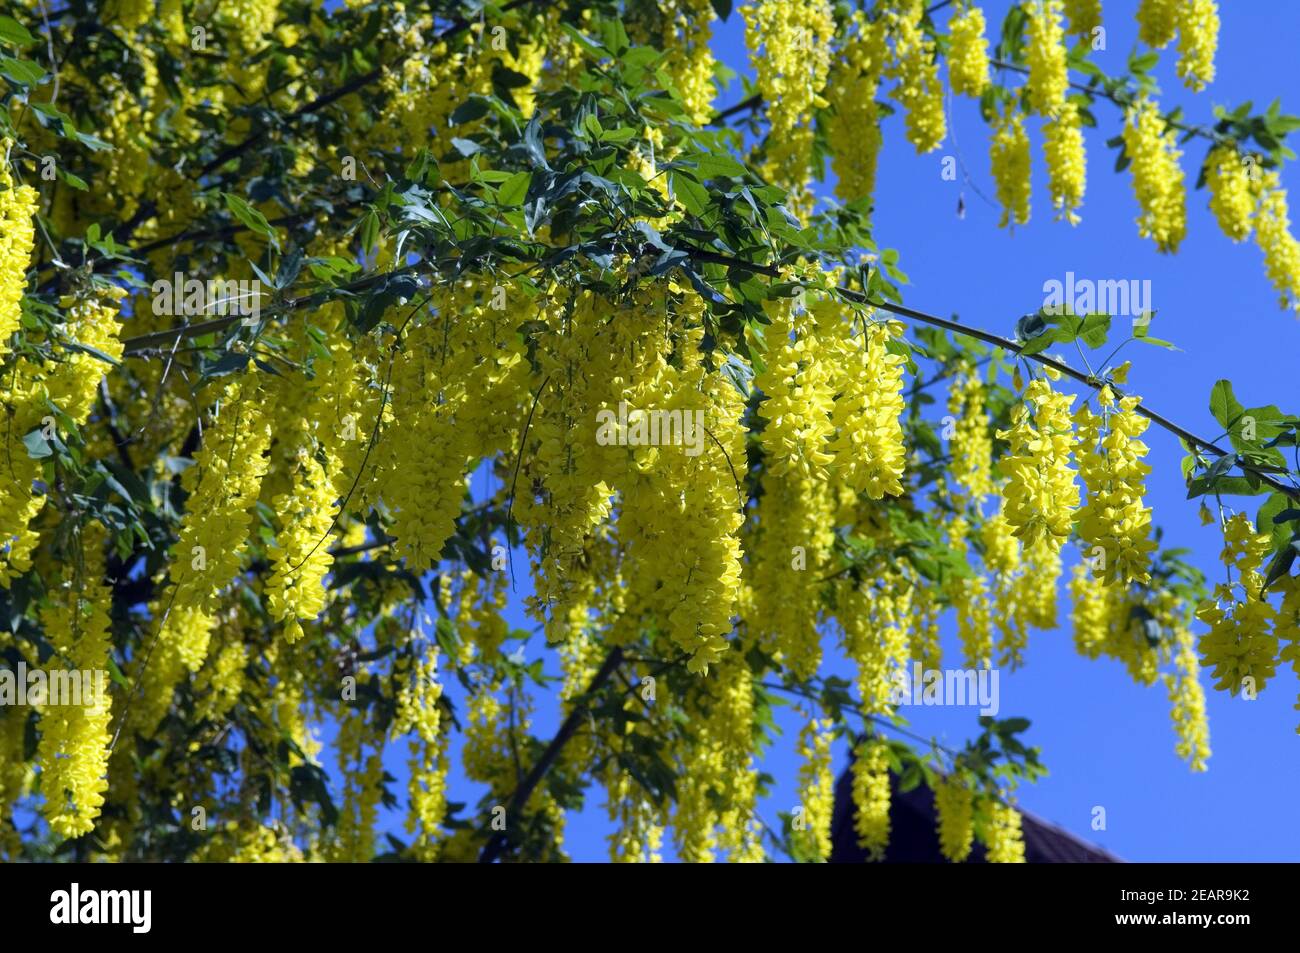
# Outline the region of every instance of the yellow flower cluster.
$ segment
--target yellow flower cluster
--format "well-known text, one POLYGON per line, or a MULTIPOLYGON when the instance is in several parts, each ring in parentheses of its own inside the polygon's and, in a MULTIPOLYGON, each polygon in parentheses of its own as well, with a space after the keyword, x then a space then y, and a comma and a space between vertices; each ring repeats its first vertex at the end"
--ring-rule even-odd
POLYGON ((829 858, 831 850, 831 826, 834 803, 834 781, 831 749, 834 721, 810 718, 801 731, 797 747, 797 754, 802 760, 799 772, 799 800, 798 809, 793 821, 791 837, 796 857, 806 862, 824 862, 829 858))
POLYGON ((1102 19, 1101 0, 1064 0, 1063 6, 1067 21, 1066 32, 1071 35, 1089 36, 1094 29, 1101 25, 1102 19))
POLYGON ((973 826, 974 806, 972 791, 959 780, 950 775, 940 779, 934 789, 937 829, 941 853, 949 862, 962 863, 969 857, 972 845, 974 830, 973 826))
POLYGON ((842 582, 837 590, 838 618, 843 631, 845 653, 854 662, 857 672, 857 686, 863 710, 871 714, 891 714, 894 707, 893 695, 896 673, 906 667, 911 654, 909 632, 912 620, 913 583, 898 572, 890 570, 881 574, 878 587, 871 588, 849 581, 842 582))
POLYGON ((1291 233, 1287 191, 1280 187, 1276 172, 1268 172, 1262 183, 1263 193, 1260 199, 1255 222, 1257 243, 1264 255, 1266 273, 1279 295, 1280 306, 1300 313, 1300 241, 1291 233))
POLYGON ((1161 252, 1175 252, 1186 233, 1185 187, 1184 178, 1179 162, 1182 152, 1177 148, 1175 131, 1161 118, 1154 102, 1145 98, 1127 110, 1123 136, 1126 153, 1131 163, 1133 187, 1141 212, 1137 220, 1140 235, 1154 240, 1161 252))
POLYGON ((985 387, 977 371, 967 366, 956 378, 950 390, 948 410, 952 418, 952 430, 948 445, 949 465, 948 470, 953 482, 962 492, 953 494, 957 500, 970 500, 978 503, 993 493, 991 466, 992 442, 985 405, 985 387))
POLYGON ((1261 593, 1264 578, 1259 568, 1272 548, 1270 536, 1256 532, 1246 514, 1235 514, 1223 526, 1225 544, 1222 554, 1223 564, 1239 573, 1235 586, 1225 583, 1216 584, 1214 599, 1203 600, 1196 610, 1196 617, 1211 628, 1201 637, 1198 648, 1206 664, 1211 666, 1216 690, 1228 690, 1235 697, 1240 691, 1251 697, 1263 689, 1275 672, 1278 652, 1278 639, 1273 629, 1277 611, 1261 593), (1241 590, 1240 599, 1233 596, 1236 588, 1241 590))
POLYGON ((834 403, 830 421, 837 432, 829 446, 844 485, 875 500, 901 494, 906 451, 900 417, 906 407, 902 394, 904 356, 889 351, 889 344, 900 337, 903 329, 899 322, 869 323, 859 346, 850 348, 843 358, 845 371, 839 396, 834 403))
POLYGON ((883 20, 871 23, 858 12, 854 17, 856 32, 845 41, 829 76, 826 95, 835 115, 835 121, 828 124, 827 135, 832 153, 832 167, 837 178, 836 193, 845 203, 869 197, 874 191, 878 155, 882 141, 876 97, 880 79, 889 55, 883 20))
POLYGON ((1029 69, 1026 90, 1029 106, 1045 117, 1054 118, 1064 104, 1068 85, 1068 76, 1064 33, 1060 20, 1062 10, 1060 0, 1038 0, 1029 8, 1027 57, 1029 69))
POLYGON ((1002 208, 1000 228, 1012 224, 1026 224, 1030 216, 1031 165, 1029 141, 1024 129, 1022 115, 1010 109, 1000 119, 990 143, 990 160, 998 200, 1002 208))
POLYGON ((1176 651, 1174 657, 1176 672, 1164 676, 1177 738, 1176 753, 1189 762, 1192 771, 1202 772, 1207 769, 1206 762, 1211 754, 1204 691, 1199 681, 1200 661, 1195 650, 1192 635, 1186 626, 1178 625, 1175 630, 1176 651))
POLYGON ((34 240, 33 217, 36 211, 38 195, 30 186, 16 185, 10 172, 7 159, 12 143, 8 140, 0 140, 0 148, 5 158, 0 164, 0 361, 8 352, 8 342, 21 320, 21 301, 26 284, 26 271, 30 261, 34 240))
POLYGON ((948 60, 950 85, 954 93, 978 98, 989 84, 989 61, 985 36, 986 22, 983 10, 977 5, 971 4, 958 7, 949 24, 950 34, 950 45, 948 60))
POLYGON ((713 79, 715 60, 709 44, 712 31, 710 22, 715 15, 710 0, 679 0, 675 4, 661 4, 665 22, 662 39, 666 55, 663 67, 686 106, 693 121, 703 126, 710 118, 714 92, 713 79))
POLYGON ((41 767, 41 785, 46 800, 42 811, 53 832, 61 838, 74 838, 93 830, 108 787, 107 772, 111 702, 107 695, 107 672, 111 647, 109 608, 112 594, 104 578, 106 533, 99 523, 90 523, 84 528, 81 543, 81 564, 59 590, 53 603, 41 614, 45 635, 60 663, 48 666, 50 676, 87 675, 96 688, 83 681, 81 704, 48 705, 42 713, 37 760, 41 767), (104 689, 105 698, 85 698, 84 691, 104 689))
POLYGON ((1220 23, 1217 3, 1213 0, 1184 0, 1178 7, 1179 55, 1176 70, 1188 88, 1198 92, 1215 79, 1215 59, 1220 23))
MULTIPOLYGON (((57 424, 48 407, 51 402, 80 427, 89 417, 100 383, 109 367, 103 359, 81 350, 69 350, 56 360, 37 365, 27 360, 16 361, 6 372, 6 388, 0 411, 6 419, 0 430, 0 587, 7 587, 12 579, 31 568, 31 556, 40 534, 30 525, 44 505, 47 496, 34 492, 33 485, 42 471, 42 464, 30 455, 23 439, 34 430, 45 432, 57 424)), ((68 339, 98 350, 116 361, 122 354, 116 308, 98 299, 85 299, 72 304, 61 330, 68 339)))
POLYGON ((768 139, 768 156, 772 170, 779 180, 791 186, 801 186, 806 178, 813 140, 811 122, 812 110, 828 105, 820 94, 825 86, 831 63, 830 44, 835 32, 835 19, 831 5, 825 0, 766 0, 741 7, 746 25, 746 39, 756 76, 756 86, 763 96, 771 128, 768 139))
POLYGON ((854 824, 859 846, 867 850, 867 860, 878 861, 884 858, 890 835, 890 809, 891 801, 888 746, 883 740, 875 737, 862 741, 852 764, 852 797, 855 810, 854 824))
POLYGON ((1069 537, 1079 496, 1070 462, 1073 439, 1073 429, 1070 410, 1074 395, 1055 392, 1046 378, 1036 378, 1026 387, 1021 403, 1012 411, 1012 428, 997 435, 1010 443, 1010 452, 998 464, 1007 481, 1004 490, 1004 513, 1016 536, 1028 545, 1046 536, 1056 550, 1069 537))
POLYGON ((1049 187, 1058 218, 1064 217, 1071 225, 1077 225, 1081 219, 1076 210, 1082 205, 1086 184, 1086 153, 1078 107, 1072 102, 1066 101, 1061 104, 1055 117, 1044 126, 1044 149, 1049 175, 1049 187))
POLYGON ((437 678, 438 648, 432 644, 423 658, 417 659, 408 680, 398 692, 395 718, 390 728, 393 737, 410 733, 408 767, 409 810, 406 825, 407 832, 416 836, 411 846, 418 859, 426 861, 435 859, 446 808, 446 774, 448 767, 445 734, 441 732, 439 702, 443 689, 437 678))
POLYGON ((1142 42, 1150 46, 1158 48, 1166 46, 1173 38, 1178 26, 1178 6, 1186 0, 1140 0, 1136 16, 1139 26, 1139 37, 1142 42))
POLYGON ((888 10, 885 15, 895 38, 895 58, 887 74, 899 82, 890 95, 903 106, 907 138, 920 154, 938 149, 946 135, 943 85, 939 77, 934 42, 925 35, 922 25, 923 8, 920 0, 896 0, 902 11, 888 10))
MULTIPOLYGON (((194 455, 195 464, 182 474, 182 485, 189 494, 177 541, 171 546, 172 574, 176 589, 169 602, 173 610, 198 609, 209 615, 215 611, 219 592, 233 579, 239 568, 252 517, 250 509, 257 500, 265 467, 263 458, 270 444, 271 433, 258 376, 253 371, 236 378, 223 389, 214 412, 216 422, 205 429, 203 445, 194 455)), ((202 656, 188 660, 188 667, 195 671, 202 662, 202 656)))
POLYGON ((1021 815, 1015 808, 996 799, 989 804, 989 822, 986 839, 987 859, 989 863, 1021 863, 1025 862, 1021 815))
POLYGON ((1075 413, 1079 444, 1076 455, 1087 498, 1079 514, 1079 533, 1087 558, 1101 577, 1109 581, 1148 583, 1150 560, 1156 545, 1151 536, 1151 510, 1142 503, 1146 477, 1152 470, 1143 460, 1149 449, 1139 438, 1150 422, 1134 411, 1141 399, 1128 395, 1116 401, 1108 385, 1097 394, 1104 414, 1096 414, 1084 403, 1075 413))
POLYGON ((324 577, 333 563, 327 536, 333 522, 331 514, 336 496, 331 479, 317 459, 303 446, 299 459, 299 476, 293 491, 275 498, 275 506, 283 526, 275 542, 268 550, 272 565, 272 572, 266 583, 268 610, 275 619, 287 622, 285 636, 291 642, 303 637, 302 621, 315 619, 325 605, 324 577))
POLYGON ((1206 182, 1211 196, 1209 206, 1224 234, 1235 242, 1240 242, 1249 236, 1252 228, 1251 220, 1256 204, 1248 169, 1243 159, 1235 149, 1229 146, 1219 145, 1212 149, 1206 163, 1206 182))

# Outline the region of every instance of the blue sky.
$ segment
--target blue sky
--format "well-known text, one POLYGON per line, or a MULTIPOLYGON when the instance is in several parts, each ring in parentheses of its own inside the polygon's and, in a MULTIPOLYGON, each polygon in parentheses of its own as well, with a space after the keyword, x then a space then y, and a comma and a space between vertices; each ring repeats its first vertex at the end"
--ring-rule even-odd
MULTIPOLYGON (((1137 234, 1130 176, 1113 172, 1114 154, 1103 143, 1120 129, 1120 111, 1101 101, 1093 108, 1101 128, 1087 131, 1089 178, 1082 223, 1076 227, 1052 219, 1036 120, 1029 121, 1035 152, 1033 220, 1013 233, 997 227, 998 213, 963 183, 942 180, 942 160, 959 154, 976 187, 989 196, 988 133, 973 102, 955 100, 948 141, 936 152, 920 157, 902 137, 900 115, 888 120, 877 182, 875 232, 879 245, 898 248, 912 283, 904 292, 907 305, 1010 336, 1017 317, 1042 305, 1044 282, 1072 271, 1080 278, 1151 280, 1156 319, 1151 333, 1176 342, 1179 352, 1130 345, 1131 389, 1163 413, 1203 436, 1218 436, 1207 406, 1213 381, 1228 376, 1245 406, 1275 402, 1294 412, 1295 391, 1287 362, 1300 340, 1300 326, 1291 314, 1279 310, 1254 243, 1235 246, 1222 236, 1206 207, 1207 192, 1188 192, 1188 236, 1176 256, 1161 255, 1137 234), (967 209, 963 220, 955 215, 960 195, 967 209)), ((1135 686, 1116 662, 1086 660, 1075 653, 1067 625, 1069 600, 1063 590, 1057 603, 1061 629, 1031 635, 1024 669, 1002 673, 1000 717, 1025 716, 1034 722, 1026 740, 1041 747, 1050 776, 1019 791, 1022 806, 1132 861, 1294 860, 1300 857, 1300 824, 1292 820, 1295 789, 1300 789, 1295 679, 1284 669, 1255 702, 1208 694, 1213 751, 1208 774, 1195 775, 1176 757, 1165 690, 1135 686), (1106 830, 1091 830, 1094 807, 1106 808, 1106 830)), ((1217 80, 1199 97, 1185 92, 1173 72, 1172 46, 1157 72, 1166 108, 1182 102, 1191 122, 1210 121, 1213 103, 1233 107, 1250 98, 1260 106, 1280 95, 1285 111, 1300 112, 1293 45, 1300 32, 1300 4, 1238 3, 1223 12, 1217 80)), ((1218 530, 1200 525, 1196 504, 1187 501, 1179 467, 1182 452, 1174 437, 1154 428, 1148 433, 1153 468, 1147 495, 1170 546, 1187 546, 1203 571, 1217 574, 1218 530)), ((792 751, 800 720, 787 708, 779 720, 785 732, 762 765, 775 779, 774 793, 759 808, 768 824, 795 805, 799 762, 792 751)), ((957 748, 978 731, 974 709, 911 708, 911 730, 957 748)), ((574 860, 605 860, 608 826, 595 789, 587 810, 570 816, 565 845, 574 860)), ((1106 2, 1107 50, 1093 55, 1104 71, 1118 74, 1137 40, 1132 3, 1106 2)), ((716 29, 715 51, 733 69, 749 72, 740 15, 716 29)), ((454 757, 451 797, 474 804, 482 788, 467 784, 454 757)), ((533 731, 548 738, 558 723, 553 705, 540 697, 533 731)), ((1182 163, 1191 189, 1205 146, 1189 142, 1182 163)), ((404 744, 388 748, 388 767, 405 788, 404 744)), ((518 607, 529 588, 523 576, 509 613, 512 625, 527 626, 518 607)), ((826 674, 851 674, 828 640, 826 674)), ((548 671, 558 671, 554 655, 535 637, 526 648, 530 660, 545 650, 548 671)), ((996 32, 1009 3, 985 3, 991 30, 996 32)), ((958 657, 950 619, 943 634, 946 657, 958 657)), ((384 812, 383 827, 400 835, 401 813, 384 812)), ((724 106, 744 98, 737 81, 718 100, 724 106)), ((463 691, 449 678, 448 695, 463 713, 463 691)), ((837 773, 848 763, 843 742, 835 750, 837 773)), ((481 472, 474 480, 475 495, 488 491, 481 472)), ((1289 170, 1283 180, 1295 188, 1300 182, 1289 170)))

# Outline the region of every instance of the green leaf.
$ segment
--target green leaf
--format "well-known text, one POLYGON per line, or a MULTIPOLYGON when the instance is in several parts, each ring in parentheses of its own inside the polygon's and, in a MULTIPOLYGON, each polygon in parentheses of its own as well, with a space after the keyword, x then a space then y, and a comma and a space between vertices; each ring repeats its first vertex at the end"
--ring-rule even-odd
POLYGON ((514 206, 521 205, 526 196, 532 179, 532 172, 522 171, 511 176, 499 187, 497 195, 498 202, 503 205, 514 206))
POLYGON ((27 449, 29 456, 34 459, 42 459, 53 455, 54 450, 44 436, 41 430, 37 429, 23 436, 23 442, 27 449))
POLYGON ((36 38, 21 24, 10 16, 0 15, 0 42, 20 48, 25 48, 36 43, 36 38))
POLYGON ((702 185, 687 175, 679 171, 674 171, 671 176, 673 192, 689 213, 698 218, 702 217, 709 204, 709 193, 702 185))
POLYGON ((274 248, 279 248, 278 236, 263 214, 251 206, 241 197, 228 193, 222 193, 228 207, 238 220, 251 230, 267 237, 274 248))
POLYGON ((17 85, 28 86, 36 85, 45 75, 45 70, 38 64, 30 61, 17 59, 8 56, 0 55, 0 74, 17 85))
POLYGON ((1244 408, 1235 397, 1231 382, 1225 379, 1221 379, 1215 383, 1212 389, 1210 401, 1210 410, 1216 421, 1224 428, 1225 432, 1230 432, 1234 424, 1244 412, 1244 408))

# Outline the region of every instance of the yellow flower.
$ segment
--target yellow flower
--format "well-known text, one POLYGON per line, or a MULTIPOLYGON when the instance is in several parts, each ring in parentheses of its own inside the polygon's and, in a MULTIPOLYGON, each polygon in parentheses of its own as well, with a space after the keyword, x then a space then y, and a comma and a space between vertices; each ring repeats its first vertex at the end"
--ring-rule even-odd
POLYGON ((1101 0, 1064 0, 1064 10, 1068 23, 1066 32, 1072 35, 1090 36, 1095 28, 1101 25, 1102 17, 1101 0))
POLYGON ((1211 196, 1209 205, 1222 231, 1234 242, 1240 242, 1249 236, 1252 228, 1251 220, 1257 200, 1252 193, 1250 175, 1244 160, 1232 146, 1219 145, 1212 149, 1206 164, 1206 181, 1211 196))
POLYGON ((1279 641, 1273 630, 1276 612, 1271 603, 1261 596, 1264 578, 1259 569, 1272 548, 1271 536, 1257 533, 1246 514, 1235 514, 1223 526, 1225 545, 1221 558, 1228 569, 1238 571, 1238 581, 1232 585, 1221 583, 1215 587, 1215 598, 1203 600, 1196 610, 1196 618, 1210 626, 1210 631, 1201 637, 1198 648, 1206 664, 1212 666, 1216 690, 1226 690, 1234 696, 1243 691, 1252 697, 1264 688, 1276 669, 1279 641))
POLYGON ((1279 306, 1300 312, 1300 242, 1291 234, 1287 190, 1280 188, 1276 172, 1269 172, 1262 183, 1263 193, 1260 199, 1255 222, 1257 243, 1263 253, 1267 275, 1279 295, 1279 306))
POLYGON ((1178 7, 1178 27, 1179 31, 1177 72, 1188 88, 1199 92, 1215 78, 1215 58, 1220 24, 1217 3, 1213 0, 1184 0, 1178 7))
MULTIPOLYGON (((74 838, 93 830, 105 798, 110 740, 111 701, 108 697, 89 699, 83 696, 81 705, 47 705, 40 720, 41 737, 37 753, 45 801, 43 812, 53 832, 61 838, 74 838)), ((111 591, 104 578, 106 533, 100 523, 88 523, 83 530, 81 571, 78 578, 66 580, 51 605, 41 614, 45 637, 63 662, 49 668, 84 673, 106 690, 111 644, 110 625, 111 591)))
POLYGON ((1178 25, 1178 6, 1182 0, 1140 0, 1136 16, 1139 24, 1139 39, 1148 45, 1157 48, 1164 47, 1172 40, 1178 25))
POLYGON ((828 719, 823 721, 813 718, 807 721, 799 736, 797 752, 802 761, 799 771, 799 809, 793 821, 792 840, 796 857, 806 862, 824 862, 829 858, 831 849, 831 825, 834 802, 834 778, 832 770, 831 751, 834 722, 828 719))
POLYGON ((1116 403, 1108 385, 1097 395, 1106 417, 1092 413, 1085 403, 1074 413, 1080 442, 1076 456, 1088 498, 1079 513, 1079 533, 1087 559, 1091 561, 1098 575, 1108 581, 1148 583, 1151 554, 1157 546, 1151 536, 1151 509, 1143 505, 1145 479, 1152 469, 1143 460, 1149 449, 1138 439, 1150 422, 1135 412, 1140 398, 1127 395, 1116 403))
POLYGON ((33 218, 38 198, 36 191, 27 185, 17 186, 10 173, 7 160, 12 144, 11 140, 0 140, 0 149, 5 159, 0 164, 0 362, 8 352, 8 340, 19 326, 21 319, 21 301, 26 285, 26 271, 30 261, 34 240, 33 218))
POLYGON ((1009 223, 1026 224, 1030 216, 1031 165, 1029 141, 1024 129, 1021 115, 1013 110, 1003 115, 991 140, 990 155, 992 174, 995 180, 997 197, 1003 210, 999 225, 1005 228, 1009 223))
POLYGON ((1004 488, 1004 513, 1016 536, 1027 545, 1046 535, 1056 550, 1069 535, 1079 496, 1070 462, 1073 440, 1073 430, 1069 408, 1075 397, 1053 391, 1047 380, 1039 378, 1029 382, 1021 402, 1013 411, 1011 429, 997 434, 1010 443, 1010 453, 999 462, 1000 471, 1008 478, 1004 488))
POLYGON ((921 26, 922 6, 915 0, 909 0, 902 15, 891 11, 887 13, 895 38, 895 61, 888 71, 889 76, 899 81, 891 95, 904 109, 906 136, 920 154, 929 152, 939 147, 946 135, 943 86, 938 77, 938 65, 933 41, 926 37, 921 26))
POLYGON ((1175 752, 1189 763, 1192 771, 1206 771, 1206 762, 1210 755, 1208 723, 1203 689, 1199 681, 1200 661, 1194 649, 1192 635, 1185 625, 1178 625, 1175 631, 1176 651, 1174 658, 1177 674, 1166 674, 1165 681, 1172 708, 1171 713, 1178 739, 1175 752))
POLYGON ((1068 84, 1067 64, 1063 30, 1060 23, 1061 9, 1060 0, 1037 0, 1028 11, 1028 44, 1026 53, 1029 69, 1026 91, 1031 108, 1047 118, 1055 117, 1064 105, 1068 84))
POLYGON ((860 744, 852 766, 852 796, 855 810, 854 821, 859 846, 867 849, 867 860, 878 861, 883 859, 890 837, 890 806, 891 802, 888 745, 878 738, 869 738, 860 744))
POLYGON ((1021 826, 1021 815, 1015 808, 998 801, 992 801, 989 807, 990 820, 986 838, 987 860, 991 863, 1025 863, 1023 836, 1021 826))
POLYGON ((968 499, 978 504, 993 493, 992 471, 992 438, 985 406, 985 389, 978 372, 967 366, 955 379, 950 391, 948 410, 952 418, 952 432, 949 442, 949 473, 959 492, 954 493, 954 501, 960 505, 968 499))
POLYGON ((1126 154, 1131 162, 1133 188, 1142 213, 1137 220, 1140 235, 1154 240, 1161 252, 1175 252, 1186 233, 1185 182, 1179 159, 1182 153, 1176 146, 1175 130, 1167 126, 1151 99, 1143 99, 1128 109, 1123 134, 1126 154))
POLYGON ((846 40, 831 72, 827 86, 827 98, 835 114, 834 120, 828 124, 827 134, 832 152, 832 167, 837 178, 836 193, 846 203, 871 196, 874 190, 877 161, 882 141, 876 97, 880 78, 888 56, 884 20, 871 24, 859 12, 854 18, 856 33, 846 40))
POLYGON ((1086 154, 1077 106, 1067 101, 1062 103, 1056 117, 1044 126, 1044 148, 1049 174, 1049 187, 1058 218, 1063 217, 1073 226, 1081 220, 1076 210, 1082 205, 1086 181, 1086 154))
POLYGON ((949 78, 953 93, 977 97, 982 94, 989 81, 985 15, 981 8, 973 4, 957 8, 950 22, 949 78))
POLYGON ((959 779, 949 775, 939 780, 934 790, 938 834, 941 854, 950 862, 961 863, 967 859, 971 851, 973 836, 973 794, 959 779))

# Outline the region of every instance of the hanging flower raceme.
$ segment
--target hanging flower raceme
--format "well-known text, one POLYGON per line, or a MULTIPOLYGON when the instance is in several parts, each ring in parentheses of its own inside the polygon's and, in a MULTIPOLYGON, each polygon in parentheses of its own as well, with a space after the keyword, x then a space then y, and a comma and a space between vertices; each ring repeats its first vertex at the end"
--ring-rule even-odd
POLYGON ((1277 173, 1271 171, 1265 175, 1261 185, 1262 191, 1255 220, 1256 241, 1264 256, 1267 275, 1279 295, 1279 306, 1300 312, 1300 241, 1291 233, 1287 191, 1280 187, 1277 173))
POLYGON ((1150 582, 1150 558, 1157 545, 1151 537, 1151 509, 1143 505, 1145 479, 1152 469, 1143 460, 1149 449, 1139 438, 1150 422, 1135 411, 1141 399, 1128 395, 1117 401, 1107 385, 1097 395, 1104 414, 1094 414, 1086 404, 1080 406, 1074 417, 1078 430, 1077 461, 1086 492, 1086 501, 1079 513, 1079 534, 1085 549, 1085 557, 1099 576, 1111 582, 1150 582))
POLYGON ((333 523, 335 492, 329 476, 319 462, 306 447, 301 447, 299 459, 300 474, 292 492, 276 497, 275 507, 284 525, 274 544, 268 548, 273 570, 266 583, 268 610, 276 620, 287 621, 285 636, 291 642, 303 636, 302 622, 316 618, 325 605, 324 578, 333 563, 328 536, 333 523))
POLYGON ((407 680, 397 694, 396 714, 389 733, 395 738, 409 733, 410 756, 408 760, 410 807, 406 823, 407 832, 417 836, 412 847, 420 860, 434 860, 446 809, 446 774, 448 767, 445 732, 441 732, 441 715, 439 704, 443 689, 437 678, 438 647, 431 644, 423 658, 417 658, 407 680))
POLYGON ((1273 630, 1276 610, 1262 594, 1264 578, 1259 568, 1273 548, 1270 535, 1257 533, 1246 514, 1236 514, 1225 522, 1223 528, 1225 543, 1222 559, 1230 574, 1234 568, 1239 576, 1234 584, 1221 583, 1215 586, 1215 598, 1203 600, 1196 610, 1196 618, 1210 626, 1210 631, 1202 636, 1198 648, 1205 663, 1211 667, 1216 690, 1226 690, 1234 696, 1244 692, 1249 698, 1261 691, 1276 670, 1279 640, 1273 630))
POLYGON ((1256 198, 1252 191, 1250 172, 1243 157, 1232 146, 1218 145, 1211 150, 1206 162, 1206 181, 1211 196, 1209 206, 1224 234, 1235 242, 1240 242, 1249 236, 1252 228, 1251 220, 1256 206, 1256 198))
POLYGON ((1026 224, 1030 218, 1031 165, 1029 141, 1024 129, 1022 115, 1010 108, 1000 119, 990 144, 990 160, 998 200, 1003 209, 999 227, 1006 227, 1009 223, 1026 224))
POLYGON ((879 112, 875 97, 889 54, 885 39, 885 23, 882 19, 872 24, 859 12, 853 18, 855 32, 844 43, 829 76, 826 95, 836 117, 826 130, 832 153, 832 167, 836 175, 836 195, 847 203, 871 196, 874 191, 878 155, 882 142, 879 112))
POLYGON ((1201 772, 1207 769, 1206 762, 1211 754, 1204 692, 1199 680, 1200 662, 1195 650, 1193 637, 1186 625, 1178 624, 1175 629, 1175 673, 1164 675, 1171 707, 1171 715, 1177 736, 1176 753, 1188 762, 1192 771, 1201 772))
POLYGON ((81 533, 82 560, 76 579, 67 579, 41 617, 45 636, 63 665, 50 667, 51 685, 56 674, 82 678, 82 696, 75 705, 65 699, 45 707, 40 720, 41 735, 37 753, 45 802, 42 812, 56 836, 72 839, 93 830, 108 788, 107 772, 109 755, 111 706, 106 687, 111 646, 110 621, 111 590, 105 581, 105 531, 100 523, 88 523, 81 533))
POLYGON ((1101 24, 1102 20, 1101 0, 1064 0, 1063 6, 1067 21, 1066 32, 1071 35, 1089 36, 1101 24))
POLYGON ((830 420, 837 433, 828 448, 834 455, 834 463, 844 484, 874 500, 901 494, 906 451, 900 417, 906 407, 902 392, 905 357, 889 350, 889 344, 901 337, 903 328, 900 322, 869 323, 863 334, 850 345, 844 357, 846 374, 841 378, 841 390, 834 403, 830 420))
POLYGON ((1177 72, 1188 88, 1198 92, 1215 79, 1215 59, 1220 23, 1217 3, 1213 0, 1182 0, 1178 7, 1178 28, 1179 32, 1177 72))
POLYGON ((992 477, 992 439, 988 416, 985 409, 985 386, 978 373, 973 367, 965 367, 955 379, 950 391, 948 409, 952 419, 948 446, 949 464, 948 472, 958 491, 954 493, 954 500, 980 502, 994 492, 992 477))
POLYGON ((1015 808, 996 799, 989 804, 989 821, 986 839, 988 863, 1025 863, 1025 846, 1023 840, 1021 815, 1015 808))
POLYGON ((1068 84, 1068 75, 1064 33, 1060 24, 1061 10, 1060 0, 1035 0, 1028 12, 1028 40, 1026 53, 1029 69, 1026 91, 1030 107, 1044 117, 1055 117, 1064 105, 1068 84))
POLYGON ((953 775, 947 775, 940 779, 934 789, 937 829, 941 853, 949 862, 962 863, 968 858, 972 847, 974 830, 973 826, 974 806, 973 795, 969 788, 953 775))
POLYGON ((1175 131, 1161 118, 1154 102, 1144 98, 1127 110, 1123 136, 1126 154, 1131 164, 1133 187, 1141 212, 1137 220, 1140 236, 1154 240, 1161 252, 1175 252, 1186 233, 1185 186, 1183 172, 1179 164, 1181 152, 1176 145, 1175 131))
POLYGON ((767 142, 768 156, 776 175, 791 186, 803 186, 814 141, 810 120, 813 110, 827 105, 820 95, 825 85, 831 62, 830 44, 835 32, 835 20, 830 4, 823 0, 763 0, 740 8, 746 23, 746 40, 755 70, 757 87, 763 96, 771 126, 767 142))
MULTIPOLYGON (((33 431, 49 428, 51 403, 79 428, 89 418, 100 384, 110 364, 90 352, 98 351, 116 363, 122 356, 117 309, 107 301, 91 298, 76 301, 69 309, 59 335, 64 339, 85 346, 79 349, 54 347, 60 359, 36 364, 25 359, 15 362, 5 376, 6 388, 0 410, 9 419, 0 432, 0 502, 0 587, 7 587, 12 579, 28 570, 40 535, 30 525, 45 504, 46 494, 35 492, 34 485, 42 470, 41 462, 30 455, 24 439, 33 431)), ((109 295, 111 301, 121 297, 120 292, 109 295)))
POLYGON ((852 780, 852 796, 854 807, 854 828, 858 838, 858 845, 866 850, 868 860, 878 861, 884 858, 890 835, 890 807, 891 801, 888 744, 881 739, 873 737, 863 741, 859 746, 851 768, 852 780))
POLYGON ((1136 15, 1139 26, 1139 39, 1151 47, 1161 48, 1165 46, 1173 39, 1178 26, 1178 6, 1186 0, 1140 0, 1136 15))
POLYGON ((901 10, 886 13, 895 37, 895 60, 887 74, 899 82, 890 95, 903 107, 907 137, 919 154, 929 152, 939 147, 946 135, 943 85, 939 78, 934 42, 926 36, 921 25, 923 10, 921 0, 902 0, 896 4, 901 10))
POLYGON ((4 158, 0 165, 0 361, 8 352, 8 340, 19 326, 21 319, 21 301, 26 284, 26 275, 34 242, 34 217, 39 194, 28 185, 16 186, 9 169, 8 156, 13 142, 0 139, 0 150, 4 158))
POLYGON ((1049 187, 1058 218, 1064 217, 1072 226, 1082 221, 1076 210, 1082 205, 1086 184, 1086 154, 1078 107, 1072 102, 1066 101, 1061 104, 1054 118, 1044 126, 1044 150, 1049 173, 1049 187))
POLYGON ((989 84, 989 61, 987 49, 986 22, 983 10, 973 3, 958 6, 949 24, 950 44, 948 57, 949 81, 954 93, 978 98, 989 84))
POLYGON ((1008 478, 1004 488, 1004 513, 1016 536, 1027 545, 1046 535, 1057 549, 1070 534, 1079 496, 1070 459, 1073 443, 1073 428, 1069 409, 1075 397, 1054 391, 1046 378, 1036 378, 1024 390, 1022 402, 1013 410, 1011 429, 997 433, 1010 444, 1010 453, 999 462, 1000 471, 1008 478))
POLYGON ((802 759, 799 771, 799 814, 793 826, 792 837, 796 856, 805 861, 824 862, 829 858, 831 850, 831 826, 834 803, 834 781, 831 756, 834 722, 828 719, 823 721, 811 717, 806 723, 799 736, 797 754, 802 759))

